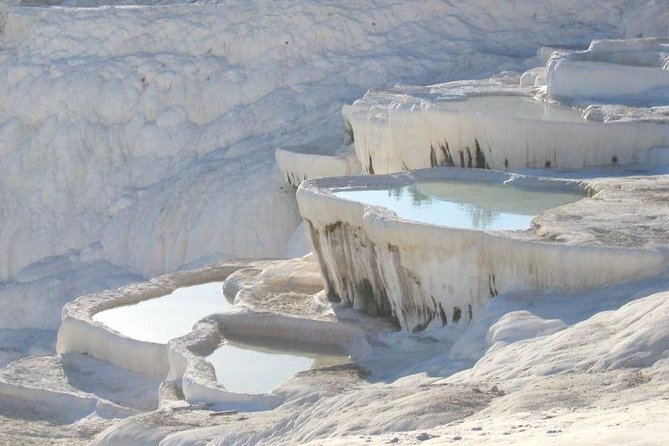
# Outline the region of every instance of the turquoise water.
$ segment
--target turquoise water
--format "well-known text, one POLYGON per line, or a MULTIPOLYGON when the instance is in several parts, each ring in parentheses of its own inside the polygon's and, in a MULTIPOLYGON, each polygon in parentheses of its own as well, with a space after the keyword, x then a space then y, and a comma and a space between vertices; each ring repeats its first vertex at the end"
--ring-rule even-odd
POLYGON ((218 381, 228 390, 240 393, 265 393, 270 391, 299 372, 327 366, 347 363, 351 361, 344 351, 335 346, 329 346, 306 344, 294 342, 290 343, 267 339, 256 339, 242 342, 230 341, 220 347, 206 358, 214 367, 218 381))
POLYGON ((366 204, 380 206, 391 210, 402 218, 419 222, 434 224, 457 228, 488 230, 511 230, 528 228, 531 221, 538 212, 577 201, 584 197, 578 193, 537 191, 520 189, 505 185, 456 181, 418 183, 398 188, 379 190, 345 190, 333 192, 335 196, 366 204))
POLYGON ((225 298, 222 291, 222 282, 213 282, 203 284, 179 288, 167 295, 147 300, 134 304, 114 308, 94 314, 92 319, 103 323, 109 327, 133 339, 149 342, 166 343, 170 340, 187 334, 191 331, 194 324, 200 319, 211 314, 223 312, 233 306, 225 298))

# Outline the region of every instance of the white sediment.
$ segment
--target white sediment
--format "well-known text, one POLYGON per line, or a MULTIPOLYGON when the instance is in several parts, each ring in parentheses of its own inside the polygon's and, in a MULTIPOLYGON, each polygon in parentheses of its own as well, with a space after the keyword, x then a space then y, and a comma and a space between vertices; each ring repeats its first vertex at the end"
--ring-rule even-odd
MULTIPOLYGON (((301 213, 309 229, 313 249, 320 262, 328 292, 359 309, 375 314, 393 315, 404 329, 416 330, 449 324, 468 323, 476 312, 497 295, 536 290, 578 291, 615 282, 658 275, 666 264, 663 254, 655 249, 560 243, 540 237, 533 231, 483 231, 460 229, 415 222, 400 218, 391 211, 371 205, 366 205, 334 196, 331 191, 355 188, 390 188, 422 181, 454 180, 514 184, 518 187, 585 191, 587 184, 520 176, 491 171, 455 169, 450 168, 418 171, 390 176, 356 177, 308 181, 298 189, 298 201, 301 213)), ((580 202, 563 207, 577 213, 580 202)), ((607 213, 606 204, 599 202, 599 212, 607 213)), ((550 209, 541 215, 552 215, 550 209)))
POLYGON ((546 85, 548 94, 556 98, 565 98, 569 100, 583 101, 588 100, 637 104, 666 103, 669 98, 669 40, 658 38, 645 39, 593 41, 588 49, 583 51, 556 51, 548 62, 546 73, 546 85))
POLYGON ((466 91, 456 83, 452 85, 427 87, 421 92, 399 89, 386 92, 368 92, 364 98, 353 103, 346 116, 353 129, 356 155, 367 173, 381 174, 437 166, 449 166, 506 170, 517 168, 544 168, 579 169, 593 166, 614 165, 633 165, 645 162, 651 148, 669 146, 669 121, 649 121, 641 118, 604 122, 595 120, 595 116, 581 117, 579 112, 568 107, 532 100, 525 86, 510 90, 483 85, 478 91, 466 91), (565 119, 564 115, 570 111, 574 118, 565 119), (491 102, 486 108, 485 101, 491 102))
POLYGON ((242 393, 229 390, 217 379, 213 365, 205 358, 225 341, 225 334, 238 339, 249 338, 269 338, 328 346, 337 346, 353 355, 365 353, 369 350, 363 329, 349 323, 317 320, 267 313, 241 311, 215 315, 198 323, 191 334, 174 340, 169 343, 169 352, 170 372, 168 379, 180 381, 184 397, 190 403, 209 403, 225 409, 250 410, 265 410, 273 408, 282 402, 281 392, 257 393, 242 393))
POLYGON ((669 311, 667 267, 669 253, 669 175, 659 175, 669 164, 665 40, 637 38, 667 34, 668 0, 507 0, 502 8, 492 0, 401 2, 341 1, 251 2, 168 0, 9 0, 0 3, 0 338, 0 444, 48 443, 141 446, 249 444, 401 444, 457 442, 463 444, 646 444, 665 440, 669 431, 669 311), (434 170, 364 180, 367 188, 441 177, 550 190, 578 190, 587 199, 538 214, 527 231, 469 231, 412 222, 383 209, 332 197, 330 188, 359 187, 358 179, 314 180, 326 176, 391 172, 450 164, 481 169, 434 170), (229 339, 261 336, 338 345, 357 363, 300 373, 267 393, 231 392, 206 357, 229 339), (131 339, 92 318, 98 312, 160 296, 185 286, 223 279, 234 313, 207 315, 189 334, 166 343, 131 339), (486 170, 524 168, 579 168, 609 166, 564 174, 578 181, 544 179, 486 170), (324 277, 312 256, 281 261, 220 261, 224 259, 305 255, 305 231, 311 237, 324 277), (532 104, 504 117, 501 95, 532 104), (297 195, 308 221, 301 225, 292 186, 308 179, 297 195), (654 176, 594 178, 612 173, 631 175, 650 165, 654 176), (370 317, 347 306, 370 313, 395 316, 405 331, 387 318, 370 317), (57 329, 63 309, 56 353, 54 331, 35 335, 35 329, 57 329), (487 80, 430 84, 464 78, 483 79, 503 69, 503 73, 487 80), (322 284, 343 299, 343 304, 329 301, 322 284), (348 139, 325 144, 319 139, 343 133, 348 139), (152 281, 100 292, 161 275, 152 281))
POLYGON ((231 262, 213 265, 205 269, 192 272, 174 273, 156 278, 147 283, 129 285, 118 290, 82 296, 64 307, 62 323, 58 332, 57 349, 58 353, 75 352, 85 353, 131 371, 164 377, 169 371, 166 343, 149 342, 130 338, 93 319, 94 314, 112 308, 136 303, 168 294, 180 287, 214 281, 222 281, 233 272, 249 265, 242 262, 231 262))

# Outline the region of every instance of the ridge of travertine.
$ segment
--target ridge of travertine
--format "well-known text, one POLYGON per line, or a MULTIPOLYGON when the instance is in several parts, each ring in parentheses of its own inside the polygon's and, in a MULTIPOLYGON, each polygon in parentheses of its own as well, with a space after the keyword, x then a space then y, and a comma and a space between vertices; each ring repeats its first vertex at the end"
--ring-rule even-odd
MULTIPOLYGON (((435 2, 255 2, 205 1, 187 6, 184 1, 12 0, 0 4, 0 248, 6 257, 0 263, 0 300, 11 305, 34 304, 26 328, 53 327, 59 309, 77 293, 89 293, 178 269, 196 269, 226 257, 282 255, 299 219, 291 191, 281 187, 273 156, 274 147, 293 146, 340 133, 339 107, 372 86, 377 93, 395 81, 402 82, 395 90, 421 97, 426 91, 405 84, 484 76, 506 69, 522 71, 537 64, 523 61, 541 44, 585 47, 592 38, 651 36, 666 33, 669 11, 666 0, 615 0, 601 4, 574 0, 435 2)), ((439 444, 453 441, 462 444, 645 444, 663 440, 669 430, 666 395, 669 381, 667 279, 663 277, 609 285, 582 293, 499 295, 473 321, 464 335, 446 328, 413 335, 388 331, 387 324, 362 319, 376 335, 369 337, 369 355, 359 362, 371 375, 354 366, 307 372, 281 386, 282 404, 273 411, 237 413, 185 402, 178 381, 165 381, 159 391, 162 409, 112 421, 154 404, 132 374, 101 366, 91 358, 32 356, 13 363, 0 378, 0 414, 0 442, 115 445, 236 444, 439 444), (118 383, 123 401, 108 397, 118 383), (49 373, 19 376, 49 367, 49 373)), ((607 179, 586 171, 591 205, 539 214, 529 237, 564 246, 666 248, 666 181, 663 176, 607 179), (601 205, 611 209, 608 219, 596 212, 601 205)), ((268 263, 227 287, 251 311, 262 311, 265 296, 270 315, 331 321, 335 307, 319 292, 312 258, 268 263), (292 269, 301 272, 290 290, 292 269)), ((640 110, 593 104, 584 112, 590 121, 657 124, 666 122, 664 107, 640 110)), ((3 308, 0 326, 22 327, 19 311, 3 308)), ((545 73, 533 72, 522 88, 532 92, 545 80, 545 73)), ((657 151, 649 162, 660 171, 667 155, 657 151)), ((27 345, 17 355, 53 354, 27 345)), ((471 90, 476 81, 462 81, 460 87, 471 90)), ((112 290, 97 301, 121 296, 112 290)), ((500 91, 512 91, 503 81, 499 76, 500 91)), ((192 334, 204 341, 212 332, 192 334)))

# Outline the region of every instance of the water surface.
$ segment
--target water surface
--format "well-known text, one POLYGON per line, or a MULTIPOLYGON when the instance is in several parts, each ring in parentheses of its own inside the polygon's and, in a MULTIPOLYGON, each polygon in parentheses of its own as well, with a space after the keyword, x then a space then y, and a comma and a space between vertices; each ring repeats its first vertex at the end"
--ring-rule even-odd
POLYGON ((241 393, 265 393, 272 390, 301 371, 351 362, 349 358, 343 350, 335 346, 309 344, 265 339, 248 339, 244 341, 229 340, 206 358, 214 367, 218 381, 228 390, 241 393))
POLYGON ((532 219, 541 211, 577 201, 584 197, 580 194, 569 192, 542 191, 521 189, 507 185, 457 181, 439 181, 418 183, 397 188, 381 190, 345 190, 333 192, 335 196, 367 204, 380 206, 392 210, 402 218, 420 222, 459 228, 486 230, 511 230, 528 228, 532 219))
POLYGON ((196 322, 207 315, 223 312, 233 306, 225 298, 222 291, 222 282, 212 282, 203 284, 179 288, 167 295, 147 300, 134 304, 114 308, 94 314, 93 319, 103 323, 109 327, 133 339, 149 342, 166 343, 170 340, 189 333, 196 322))

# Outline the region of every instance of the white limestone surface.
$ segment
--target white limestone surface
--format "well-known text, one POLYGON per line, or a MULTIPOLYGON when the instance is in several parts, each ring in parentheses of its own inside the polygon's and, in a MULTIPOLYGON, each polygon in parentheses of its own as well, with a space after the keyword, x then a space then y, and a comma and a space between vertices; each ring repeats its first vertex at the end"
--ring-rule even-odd
MULTIPOLYGON (((282 190, 273 155, 274 147, 304 143, 341 128, 338 109, 370 87, 386 87, 394 82, 429 83, 464 77, 478 78, 503 69, 525 69, 523 60, 547 42, 583 45, 595 38, 666 32, 666 1, 628 0, 588 3, 577 0, 507 1, 504 8, 489 0, 462 2, 261 2, 199 1, 192 5, 143 6, 172 0, 63 0, 65 7, 121 3, 141 6, 94 8, 25 8, 18 4, 53 4, 58 0, 11 0, 0 3, 0 238, 3 321, 17 327, 55 325, 62 304, 82 292, 90 292, 196 263, 238 255, 282 255, 298 220, 293 195, 282 190), (65 278, 58 272, 42 275, 34 285, 15 279, 42 262, 72 252, 82 256, 65 278), (626 21, 626 16, 645 5, 637 20, 626 21)), ((254 432, 237 435, 224 423, 217 427, 220 439, 201 432, 171 438, 165 444, 260 442, 338 442, 393 441, 390 431, 430 428, 466 416, 499 393, 483 388, 484 397, 470 389, 444 394, 444 387, 429 389, 411 384, 397 392, 380 385, 362 395, 358 380, 345 381, 353 392, 314 407, 323 394, 338 389, 327 377, 301 387, 292 411, 275 415, 278 426, 238 422, 254 432), (384 434, 384 438, 359 438, 358 434, 384 434)), ((72 411, 41 419, 48 401, 22 408, 11 397, 0 400, 0 441, 12 444, 88 444, 101 425, 95 417, 72 411)), ((172 430, 210 426, 218 420, 193 408, 187 411, 160 411, 146 416, 154 425, 139 423, 133 433, 115 444, 156 444, 172 430)), ((644 224, 630 225, 630 231, 645 234, 643 227, 663 213, 654 208, 644 224)), ((664 420, 660 404, 647 413, 664 420)), ((503 438, 504 409, 496 438, 503 438)), ((415 444, 418 431, 401 438, 415 444)), ((633 437, 639 442, 651 436, 646 431, 633 437)), ((600 427, 611 419, 598 412, 600 427)), ((612 439, 624 429, 608 430, 612 439)), ((618 213, 639 223, 618 207, 618 213)), ((649 307, 635 309, 642 315, 649 307)))
POLYGON ((613 0, 604 5, 568 0, 562 2, 515 0, 491 16, 489 0, 450 4, 442 2, 388 3, 304 1, 297 3, 159 0, 12 0, 0 2, 0 253, 0 297, 7 311, 0 315, 0 328, 57 328, 62 304, 78 296, 194 265, 243 256, 283 256, 299 219, 292 191, 282 187, 273 149, 303 144, 341 132, 341 106, 359 97, 367 88, 387 88, 396 82, 425 84, 460 78, 480 78, 505 69, 526 70, 525 59, 547 42, 584 46, 592 39, 620 37, 629 27, 623 18, 646 1, 613 0), (54 273, 31 285, 13 280, 23 271, 56 256, 68 256, 81 252, 82 259, 68 275, 54 273), (82 282, 80 270, 90 268, 91 276, 82 282), (112 273, 119 280, 105 280, 112 273))
MULTIPOLYGON (((218 408, 241 410, 264 410, 275 407, 283 401, 282 386, 265 393, 245 393, 226 387, 226 383, 222 376, 217 376, 214 367, 207 359, 216 349, 231 342, 238 341, 242 343, 265 339, 279 342, 287 347, 293 346, 297 351, 302 344, 315 351, 336 347, 356 359, 362 358, 371 350, 366 337, 370 332, 389 329, 382 321, 373 321, 366 317, 336 306, 324 299, 320 274, 315 260, 311 255, 301 258, 257 264, 237 271, 229 276, 224 285, 226 296, 235 303, 235 310, 213 315, 200 321, 190 334, 173 340, 168 344, 170 371, 168 379, 178 384, 186 400, 192 403, 205 403, 214 405, 218 408)), ((235 373, 235 364, 230 364, 230 373, 235 373)), ((264 372, 271 374, 273 370, 269 366, 264 372)), ((219 369, 228 365, 218 364, 219 369)))
POLYGON ((436 166, 449 166, 498 169, 533 168, 579 169, 594 166, 617 165, 629 166, 646 162, 652 148, 669 146, 669 120, 647 119, 643 115, 621 121, 600 121, 593 115, 584 115, 580 110, 531 98, 533 81, 526 76, 523 80, 525 86, 504 84, 497 80, 470 85, 455 82, 450 84, 369 92, 347 109, 346 118, 353 130, 356 155, 368 174, 382 174, 436 166))
POLYGON ((287 251, 287 257, 290 258, 300 257, 309 254, 311 251, 311 247, 309 244, 308 237, 303 223, 302 222, 294 232, 289 241, 287 251))
POLYGON ((61 353, 74 352, 85 353, 131 371, 164 377, 169 371, 166 343, 150 342, 131 338, 110 328, 101 322, 93 319, 94 314, 111 308, 135 303, 168 294, 180 287, 213 281, 222 281, 233 272, 249 265, 243 262, 231 262, 212 265, 206 268, 189 272, 174 273, 155 278, 149 282, 126 286, 117 290, 83 296, 67 304, 63 310, 63 319, 58 332, 57 351, 61 353))
POLYGON ((307 143, 341 128, 340 107, 371 87, 387 87, 396 82, 424 82, 485 75, 507 68, 521 69, 523 60, 547 39, 581 45, 595 37, 615 37, 624 33, 620 8, 628 4, 627 0, 613 0, 605 7, 569 0, 563 2, 514 0, 514 7, 488 14, 489 0, 453 4, 431 1, 419 4, 379 4, 309 1, 289 4, 206 1, 192 5, 182 1, 30 1, 43 7, 26 7, 14 0, 2 3, 0 15, 0 198, 0 250, 6 254, 0 265, 0 281, 10 280, 21 268, 46 257, 100 243, 102 259, 146 277, 172 271, 204 257, 278 256, 284 254, 287 241, 299 221, 291 194, 282 192, 273 154, 274 148, 307 143), (103 7, 47 7, 55 2, 68 6, 118 5, 103 7), (483 41, 477 36, 495 33, 495 39, 483 41))
POLYGON ((547 93, 555 98, 574 101, 603 101, 609 103, 648 104, 666 104, 669 100, 669 40, 665 38, 649 38, 647 39, 605 40, 593 41, 588 49, 583 51, 558 51, 553 54, 546 67, 546 83, 547 93))
POLYGON ((466 345, 445 346, 434 338, 450 330, 446 327, 422 335, 405 333, 399 338, 420 348, 439 343, 446 352, 407 365, 400 360, 409 353, 395 348, 395 360, 384 365, 397 374, 392 382, 370 383, 350 373, 308 373, 288 384, 285 402, 271 411, 210 416, 211 412, 194 407, 189 410, 161 411, 129 418, 101 434, 93 445, 148 444, 164 446, 209 444, 216 445, 251 444, 306 445, 423 444, 506 445, 565 444, 606 446, 623 442, 634 446, 661 443, 667 438, 667 398, 669 367, 667 346, 668 282, 666 277, 659 280, 646 280, 574 294, 500 296, 473 324, 467 342, 478 344, 464 363, 448 351, 467 351, 466 345))
POLYGON ((157 377, 135 374, 82 354, 73 353, 60 356, 35 356, 13 362, 0 373, 0 396, 12 398, 31 405, 46 403, 65 412, 87 415, 95 413, 106 418, 123 418, 143 411, 154 410, 158 407, 158 388, 161 380, 157 377))
POLYGON ((57 330, 61 321, 61 310, 65 304, 79 296, 105 289, 114 289, 129 283, 140 281, 141 277, 128 273, 126 268, 120 267, 91 255, 91 249, 78 252, 69 252, 63 255, 49 257, 33 263, 23 268, 9 281, 0 286, 0 300, 4 306, 0 314, 0 328, 22 330, 20 329, 57 330))
MULTIPOLYGON (((586 6, 575 0, 563 2, 515 0, 524 7, 503 10, 491 18, 487 0, 450 5, 432 1, 419 4, 368 4, 364 2, 234 3, 226 2, 71 0, 62 1, 0 1, 0 253, 0 296, 7 311, 0 315, 0 328, 57 328, 61 306, 81 293, 94 292, 197 264, 239 257, 283 256, 299 220, 292 190, 283 188, 273 149, 303 144, 341 132, 341 106, 360 96, 369 87, 387 87, 396 82, 430 83, 445 79, 488 75, 504 68, 523 69, 523 61, 546 39, 583 45, 594 37, 616 37, 624 31, 619 9, 627 0, 615 0, 610 7, 586 6), (24 270, 55 256, 69 256, 73 251, 96 263, 84 287, 78 271, 47 276, 33 285, 13 281, 24 270), (497 31, 496 39, 483 42, 476 36, 497 31), (113 284, 105 279, 112 270, 118 277, 113 284)), ((87 269, 86 262, 75 262, 78 269, 87 269)))
MULTIPOLYGON (((226 389, 225 383, 217 379, 214 368, 205 358, 225 342, 225 335, 238 339, 251 338, 270 338, 279 340, 339 347, 346 351, 355 352, 366 352, 369 348, 365 339, 365 331, 355 325, 343 322, 310 319, 290 316, 267 312, 263 313, 245 310, 214 315, 199 322, 192 333, 169 342, 169 351, 170 373, 167 378, 179 382, 185 399, 192 403, 207 403, 219 409, 252 411, 271 409, 282 403, 283 397, 280 388, 267 393, 241 393, 226 389)), ((268 368, 267 373, 273 372, 268 368)))
POLYGON ((275 154, 277 163, 286 183, 296 187, 303 181, 307 179, 353 175, 361 173, 362 169, 353 149, 352 142, 346 141, 342 144, 336 139, 329 139, 299 146, 281 147, 277 148, 275 154))
MULTIPOLYGON (((0 281, 9 280, 25 266, 46 257, 100 243, 102 258, 146 277, 166 273, 204 257, 280 256, 298 220, 292 194, 282 191, 272 152, 276 146, 301 144, 333 132, 339 123, 338 108, 372 85, 388 85, 396 79, 435 79, 440 73, 462 71, 456 61, 450 69, 433 62, 458 59, 438 42, 448 34, 436 16, 449 8, 436 2, 417 7, 384 5, 370 12, 365 4, 327 5, 314 1, 288 5, 268 4, 213 4, 84 8, 25 7, 3 3, 0 24, 0 150, 1 250, 6 254, 0 265, 0 281), (396 57, 414 47, 416 40, 428 43, 425 51, 408 58, 396 57), (394 36, 413 34, 416 38, 398 41, 394 36), (392 73, 379 71, 380 66, 393 67, 392 73), (386 17, 376 24, 376 13, 386 17)), ((483 52, 470 69, 490 70, 512 57, 483 52)), ((554 33, 579 39, 584 28, 559 31, 555 25, 554 33)), ((475 17, 481 5, 466 5, 461 13, 475 17)), ((536 40, 546 32, 546 26, 531 32, 536 40)), ((480 26, 497 27, 502 18, 480 26)))
MULTIPOLYGON (((355 188, 392 188, 423 181, 453 180, 486 182, 547 190, 585 190, 588 185, 564 180, 552 180, 487 171, 446 168, 426 170, 387 176, 338 178, 305 182, 298 190, 298 201, 301 213, 309 230, 314 254, 318 257, 328 293, 359 309, 373 314, 392 315, 404 329, 413 331, 450 324, 467 325, 481 308, 500 294, 534 290, 555 290, 574 291, 637 278, 655 276, 664 270, 666 259, 658 249, 559 243, 557 234, 550 238, 540 236, 532 229, 525 231, 482 231, 452 228, 406 220, 385 209, 336 197, 331 191, 355 188)), ((584 197, 580 202, 558 208, 575 211, 592 199, 584 197)), ((607 214, 606 203, 593 202, 600 213, 607 214)), ((548 210, 539 214, 550 216, 554 211, 548 210)))
MULTIPOLYGON (((161 404, 171 405, 180 398, 192 403, 206 403, 222 407, 249 410, 266 410, 278 404, 282 398, 277 393, 247 394, 228 390, 216 378, 213 366, 205 358, 225 341, 225 334, 237 340, 264 338, 315 345, 336 346, 359 357, 369 351, 364 330, 354 323, 337 320, 328 304, 303 305, 322 289, 319 273, 311 258, 284 261, 223 262, 195 270, 164 275, 148 282, 124 287, 118 290, 83 296, 65 306, 63 313, 63 320, 58 335, 57 351, 61 354, 84 353, 130 371, 165 378, 164 386, 175 386, 183 397, 175 397, 174 392, 160 392, 161 404), (197 322, 190 333, 166 343, 152 342, 133 338, 118 332, 93 318, 95 314, 107 309, 132 304, 167 294, 178 288, 240 276, 246 271, 258 271, 248 276, 247 284, 232 292, 233 286, 226 280, 226 290, 238 304, 239 308, 205 318, 197 322)), ((20 388, 15 396, 23 397, 20 388)), ((383 326, 372 323, 370 327, 383 326)))

